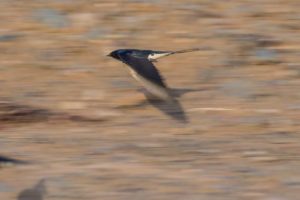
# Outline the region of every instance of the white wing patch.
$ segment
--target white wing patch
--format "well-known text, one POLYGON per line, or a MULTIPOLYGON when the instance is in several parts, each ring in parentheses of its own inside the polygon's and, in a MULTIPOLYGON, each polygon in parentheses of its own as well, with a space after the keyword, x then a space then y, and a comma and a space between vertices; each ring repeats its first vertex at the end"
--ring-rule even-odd
POLYGON ((148 59, 150 61, 152 61, 164 56, 166 56, 172 54, 168 52, 166 53, 155 53, 149 54, 148 59))

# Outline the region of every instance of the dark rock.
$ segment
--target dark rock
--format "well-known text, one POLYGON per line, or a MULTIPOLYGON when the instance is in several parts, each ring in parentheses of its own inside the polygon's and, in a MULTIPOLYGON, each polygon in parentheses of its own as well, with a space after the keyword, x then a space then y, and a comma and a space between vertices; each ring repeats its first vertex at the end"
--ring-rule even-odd
POLYGON ((104 121, 106 120, 102 117, 85 115, 85 116, 77 114, 71 114, 60 112, 51 111, 47 109, 31 107, 29 106, 13 104, 5 102, 0 102, 0 122, 10 122, 18 123, 27 122, 31 122, 52 121, 50 120, 58 121, 58 120, 62 121, 66 120, 80 122, 78 121, 91 122, 95 122, 104 121))
POLYGON ((17 34, 7 34, 3 35, 0 35, 0 42, 6 42, 13 41, 21 37, 21 35, 17 34))
POLYGON ((20 164, 24 164, 27 162, 19 160, 3 156, 0 156, 0 164, 3 163, 7 163, 20 164))

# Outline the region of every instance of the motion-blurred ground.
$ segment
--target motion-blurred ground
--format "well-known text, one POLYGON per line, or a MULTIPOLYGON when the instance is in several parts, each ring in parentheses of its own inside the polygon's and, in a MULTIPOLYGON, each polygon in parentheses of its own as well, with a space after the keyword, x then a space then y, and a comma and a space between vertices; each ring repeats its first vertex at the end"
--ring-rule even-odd
POLYGON ((29 162, 24 164, 0 165, 0 200, 16 199, 21 190, 34 187, 42 178, 47 189, 44 199, 63 200, 87 199, 125 200, 164 200, 233 199, 292 200, 299 199, 300 179, 300 0, 242 0, 238 1, 202 0, 129 0, 125 1, 79 0, 0 0, 0 155, 29 162), (184 93, 179 100, 188 122, 184 122, 163 106, 149 102, 140 90, 140 85, 131 78, 122 64, 106 56, 110 51, 121 48, 133 48, 163 50, 177 50, 204 46, 212 49, 203 51, 167 57, 156 64, 170 87, 192 91, 184 93))

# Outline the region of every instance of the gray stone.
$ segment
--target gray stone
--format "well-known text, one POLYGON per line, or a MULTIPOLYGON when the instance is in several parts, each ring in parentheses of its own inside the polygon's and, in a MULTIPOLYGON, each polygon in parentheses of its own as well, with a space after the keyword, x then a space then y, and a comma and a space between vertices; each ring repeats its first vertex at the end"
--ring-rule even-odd
POLYGON ((116 80, 112 80, 114 81, 110 81, 111 85, 118 88, 125 89, 132 88, 135 86, 133 85, 132 84, 132 83, 128 81, 116 80))
POLYGON ((277 55, 275 50, 271 49, 258 48, 253 51, 252 58, 254 61, 262 64, 267 63, 271 63, 278 62, 278 60, 277 55))
POLYGON ((0 184, 0 192, 6 191, 10 190, 10 187, 6 185, 2 184, 0 184))
POLYGON ((223 84, 221 90, 226 94, 230 96, 241 98, 248 98, 253 96, 255 92, 255 88, 258 88, 259 86, 258 84, 248 81, 240 80, 238 81, 234 81, 226 83, 223 84))
POLYGON ((111 30, 107 28, 104 28, 96 27, 94 28, 93 28, 89 31, 84 34, 83 36, 88 39, 99 39, 103 38, 108 34, 112 31, 111 30))
POLYGON ((80 0, 37 0, 37 2, 46 3, 64 3, 62 4, 69 3, 73 3, 74 4, 80 2, 80 0))
POLYGON ((5 35, 0 35, 0 42, 5 42, 14 41, 14 40, 19 38, 20 37, 22 36, 18 34, 3 34, 5 35))
POLYGON ((44 7, 44 8, 37 9, 34 15, 34 18, 39 21, 49 26, 52 26, 57 28, 61 28, 66 27, 69 25, 70 21, 66 15, 52 8, 48 7, 44 7))

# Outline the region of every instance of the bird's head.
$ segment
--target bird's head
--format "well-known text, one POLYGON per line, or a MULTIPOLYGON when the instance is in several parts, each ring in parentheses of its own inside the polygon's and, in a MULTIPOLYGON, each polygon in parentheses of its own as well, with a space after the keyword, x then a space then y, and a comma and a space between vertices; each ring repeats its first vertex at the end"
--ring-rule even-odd
POLYGON ((106 56, 109 56, 118 60, 120 60, 120 59, 118 55, 118 50, 114 50, 116 51, 112 51, 112 52, 106 56))

